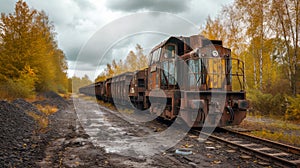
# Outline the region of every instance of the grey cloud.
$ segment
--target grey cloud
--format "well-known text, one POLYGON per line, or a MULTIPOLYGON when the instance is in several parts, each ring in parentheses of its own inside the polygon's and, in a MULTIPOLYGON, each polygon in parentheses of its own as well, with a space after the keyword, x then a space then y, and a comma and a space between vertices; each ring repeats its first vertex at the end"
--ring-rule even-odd
POLYGON ((80 70, 83 71, 91 71, 95 69, 92 67, 96 66, 91 63, 76 61, 78 62, 73 61, 69 61, 69 68, 72 69, 76 69, 76 66, 79 65, 80 65, 80 70))
POLYGON ((72 60, 76 60, 77 56, 77 55, 79 52, 80 48, 77 46, 79 45, 76 46, 69 49, 68 50, 66 56, 67 54, 67 60, 72 61, 72 60))
MULTIPOLYGON (((153 12, 145 12, 147 13, 142 13, 130 15, 116 20, 105 26, 92 36, 86 44, 81 50, 78 55, 77 60, 78 63, 89 63, 93 65, 94 71, 98 71, 99 67, 111 62, 112 58, 118 60, 126 57, 129 51, 134 49, 135 45, 138 43, 144 48, 148 51, 163 40, 170 36, 188 35, 197 34, 198 30, 196 26, 189 22, 175 15, 169 13, 165 13, 158 15, 153 15, 153 12)), ((77 63, 75 71, 81 69, 81 65, 77 63)))
POLYGON ((187 2, 180 0, 110 0, 106 2, 106 6, 110 9, 113 10, 117 10, 125 12, 131 12, 143 10, 157 11, 168 12, 177 13, 181 13, 189 9, 188 2, 187 2))
POLYGON ((95 7, 87 0, 74 0, 74 1, 78 6, 80 9, 86 10, 95 9, 95 7))
MULTIPOLYGON (((106 2, 94 0, 52 0, 50 4, 48 1, 25 0, 30 7, 40 10, 44 10, 54 24, 59 46, 66 54, 68 62, 74 62, 78 57, 76 70, 84 72, 91 71, 91 73, 95 71, 99 71, 99 67, 105 67, 105 63, 110 63, 112 59, 120 59, 125 57, 130 52, 138 42, 146 50, 144 54, 161 41, 172 35, 190 35, 199 33, 199 26, 204 23, 205 19, 208 15, 215 16, 221 8, 222 4, 228 4, 234 0, 217 0, 213 1, 199 0, 182 1, 178 0, 107 0, 106 2), (129 37, 128 34, 143 33, 157 33, 157 35, 142 36, 136 34, 129 37), (80 48, 87 43, 85 48, 79 52, 80 48), (145 11, 162 11, 160 12, 149 12, 147 15, 145 11), (99 27, 103 27, 98 32, 94 33, 99 27), (135 13, 134 15, 126 15, 130 13, 135 13), (91 35, 95 33, 94 39, 91 35), (100 4, 106 6, 96 6, 100 4), (136 13, 137 10, 142 13, 136 13), (193 26, 192 22, 197 24, 193 26), (112 18, 120 18, 115 20, 112 18), (120 40, 126 37, 127 39, 120 40), (169 13, 176 13, 176 15, 169 13), (123 18, 119 17, 126 16, 123 18)), ((13 12, 16 0, 0 0, 0 12, 8 13, 13 12)), ((75 68, 70 66, 71 70, 75 68)))

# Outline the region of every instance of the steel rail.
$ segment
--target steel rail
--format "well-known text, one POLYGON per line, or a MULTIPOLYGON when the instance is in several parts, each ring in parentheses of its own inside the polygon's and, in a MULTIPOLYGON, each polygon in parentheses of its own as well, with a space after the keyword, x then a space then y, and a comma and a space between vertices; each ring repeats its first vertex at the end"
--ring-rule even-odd
MULTIPOLYGON (((238 148, 239 149, 243 152, 249 153, 249 152, 253 154, 257 157, 263 160, 268 161, 277 165, 284 167, 293 167, 300 168, 300 160, 289 160, 278 157, 262 151, 257 148, 251 148, 248 146, 244 144, 235 143, 234 141, 230 141, 220 137, 202 132, 201 133, 203 135, 208 136, 209 139, 213 139, 213 140, 225 143, 238 148)), ((195 133, 195 132, 199 134, 200 132, 201 131, 195 130, 190 131, 193 133, 195 133)), ((266 140, 264 139, 259 138, 261 143, 262 142, 266 140)), ((289 150, 292 151, 294 150, 289 150)), ((281 145, 283 145, 282 143, 281 145)))
POLYGON ((224 128, 219 128, 219 130, 226 131, 232 134, 235 134, 239 136, 244 137, 250 140, 251 141, 255 142, 262 143, 267 146, 272 147, 276 147, 276 149, 279 149, 285 152, 291 153, 293 154, 300 155, 300 148, 298 147, 293 146, 281 143, 266 139, 258 137, 257 137, 243 133, 235 131, 230 129, 224 128))

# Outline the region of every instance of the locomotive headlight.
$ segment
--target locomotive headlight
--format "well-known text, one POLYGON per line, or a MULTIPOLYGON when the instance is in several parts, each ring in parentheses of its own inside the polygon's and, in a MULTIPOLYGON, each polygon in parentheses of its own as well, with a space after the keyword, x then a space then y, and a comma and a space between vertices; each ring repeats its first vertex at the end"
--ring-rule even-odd
POLYGON ((131 87, 130 92, 131 93, 135 93, 135 91, 133 87, 131 87))
POLYGON ((212 56, 215 57, 219 56, 219 54, 217 50, 213 50, 212 52, 212 56))

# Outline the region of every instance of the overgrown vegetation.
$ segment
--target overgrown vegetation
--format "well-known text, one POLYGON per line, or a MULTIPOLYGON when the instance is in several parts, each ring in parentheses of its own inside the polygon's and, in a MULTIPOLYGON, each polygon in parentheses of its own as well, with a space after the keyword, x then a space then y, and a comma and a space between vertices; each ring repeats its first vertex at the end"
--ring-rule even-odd
POLYGON ((69 88, 68 86, 68 88, 70 93, 77 93, 79 92, 79 88, 85 86, 86 86, 92 83, 92 82, 86 74, 85 76, 81 78, 74 76, 73 77, 68 79, 69 88))
POLYGON ((240 127, 244 128, 249 129, 252 131, 247 134, 249 134, 267 139, 274 140, 272 141, 277 141, 288 144, 298 146, 300 146, 300 138, 299 140, 300 127, 299 125, 280 120, 273 119, 269 119, 265 121, 264 122, 265 118, 255 116, 253 117, 252 115, 251 120, 244 120, 240 126, 240 127))
POLYGON ((57 107, 48 105, 44 106, 40 105, 36 105, 37 109, 47 116, 48 116, 52 114, 53 114, 58 111, 58 108, 57 107))
POLYGON ((49 122, 48 116, 52 114, 53 114, 58 111, 58 109, 57 107, 48 105, 44 106, 40 105, 36 105, 37 109, 41 112, 42 112, 43 115, 39 115, 35 113, 30 111, 26 113, 30 116, 38 123, 39 127, 38 131, 43 132, 45 132, 48 126, 49 122))
POLYGON ((300 121, 300 94, 299 94, 295 97, 287 96, 288 104, 286 111, 285 116, 286 119, 296 121, 300 121))
POLYGON ((50 90, 62 92, 66 92, 68 83, 66 74, 67 66, 64 53, 58 48, 55 36, 54 26, 50 22, 47 15, 42 11, 38 11, 34 9, 30 9, 26 2, 19 0, 16 4, 14 12, 9 14, 1 13, 0 24, 0 87, 1 89, 0 94, 1 98, 13 98, 20 97, 25 98, 33 96, 37 92, 41 92, 50 90))
POLYGON ((296 146, 300 146, 300 142, 299 135, 289 134, 282 131, 278 132, 276 132, 265 130, 261 130, 263 131, 256 131, 251 133, 255 136, 257 136, 262 138, 269 139, 275 141, 282 142, 280 143, 285 143, 296 146))
POLYGON ((279 93, 274 95, 273 95, 269 93, 262 93, 261 91, 257 90, 249 90, 247 98, 251 101, 251 107, 250 112, 251 112, 256 115, 278 115, 279 117, 283 117, 285 114, 287 104, 286 99, 284 95, 279 93))
POLYGON ((32 70, 27 67, 24 68, 26 69, 22 71, 19 77, 20 78, 7 79, 5 84, 0 82, 0 87, 1 89, 0 93, 0 97, 10 98, 11 96, 21 98, 28 98, 32 97, 35 93, 35 89, 34 85, 37 79, 36 74, 30 71, 32 70))
POLYGON ((300 121, 300 96, 299 94, 295 97, 284 94, 276 93, 278 94, 262 93, 261 91, 255 90, 250 90, 248 93, 248 99, 249 99, 251 103, 251 107, 250 112, 254 115, 270 116, 274 118, 280 119, 286 121, 286 120, 293 121, 300 121))
POLYGON ((47 127, 48 127, 49 122, 48 117, 44 116, 42 116, 38 115, 33 112, 27 112, 27 114, 35 120, 38 124, 39 128, 36 130, 39 132, 45 132, 47 127))

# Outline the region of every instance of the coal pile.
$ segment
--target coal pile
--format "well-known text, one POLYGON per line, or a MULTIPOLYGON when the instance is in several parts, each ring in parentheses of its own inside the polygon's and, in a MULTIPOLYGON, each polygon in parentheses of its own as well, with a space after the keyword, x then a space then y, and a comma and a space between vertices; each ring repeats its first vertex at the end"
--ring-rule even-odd
POLYGON ((33 118, 29 117, 23 109, 18 107, 17 106, 6 101, 0 101, 0 163, 1 167, 35 167, 35 163, 32 161, 40 154, 35 152, 33 148, 37 146, 31 138, 32 138, 35 129, 37 125, 33 118))
POLYGON ((34 102, 32 103, 34 104, 39 104, 43 106, 49 105, 52 106, 56 106, 60 109, 65 109, 70 103, 66 100, 56 93, 52 91, 47 91, 49 92, 45 92, 38 95, 40 97, 46 98, 44 99, 46 100, 42 100, 34 102))
POLYGON ((26 112, 32 112, 36 114, 37 115, 41 116, 45 116, 45 114, 40 111, 32 104, 24 100, 24 99, 19 98, 15 100, 11 103, 13 104, 20 108, 26 112))

